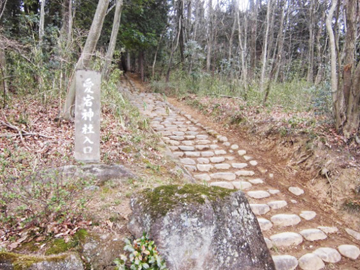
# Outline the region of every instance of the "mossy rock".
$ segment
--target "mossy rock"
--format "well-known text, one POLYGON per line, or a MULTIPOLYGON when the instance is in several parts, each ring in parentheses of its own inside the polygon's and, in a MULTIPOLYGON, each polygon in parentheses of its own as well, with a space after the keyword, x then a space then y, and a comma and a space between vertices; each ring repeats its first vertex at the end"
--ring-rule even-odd
POLYGON ((81 245, 85 240, 88 235, 88 232, 84 229, 79 229, 74 235, 71 240, 67 242, 66 243, 64 239, 55 239, 50 245, 50 246, 45 253, 45 255, 51 255, 58 254, 66 252, 70 250, 77 249, 77 250, 81 249, 81 245))
POLYGON ((83 269, 83 264, 77 253, 66 253, 57 255, 49 256, 38 256, 18 254, 9 252, 0 252, 0 269, 8 270, 33 270, 31 269, 56 270, 66 269, 70 270, 83 269))
POLYGON ((204 204, 205 200, 214 201, 225 197, 230 195, 235 190, 231 190, 219 187, 212 186, 212 187, 196 184, 185 184, 184 186, 172 185, 168 185, 160 186, 154 189, 147 189, 142 192, 144 203, 148 205, 148 209, 152 216, 164 216, 172 209, 176 206, 180 204, 196 203, 200 204, 204 204))

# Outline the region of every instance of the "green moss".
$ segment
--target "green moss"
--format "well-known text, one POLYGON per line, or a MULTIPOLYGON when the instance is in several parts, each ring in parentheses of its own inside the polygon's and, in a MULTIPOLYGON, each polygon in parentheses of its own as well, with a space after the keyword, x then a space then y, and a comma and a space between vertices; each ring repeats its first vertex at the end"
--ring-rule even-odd
POLYGON ((64 259, 65 255, 46 257, 41 257, 25 255, 8 252, 0 252, 0 262, 7 263, 11 263, 13 267, 14 270, 23 270, 27 269, 33 265, 33 264, 44 261, 60 261, 64 259))
POLYGON ((84 229, 79 229, 74 235, 72 239, 66 243, 64 239, 55 239, 45 253, 45 255, 50 255, 62 253, 70 250, 71 249, 77 248, 81 246, 81 243, 83 243, 88 235, 88 232, 84 229))
POLYGON ((62 253, 67 251, 74 246, 74 245, 73 241, 69 241, 67 244, 64 239, 55 239, 52 243, 50 248, 45 252, 45 255, 50 255, 62 253))
POLYGON ((184 186, 172 185, 166 185, 158 187, 152 190, 144 190, 144 197, 148 204, 149 209, 148 209, 151 215, 156 216, 160 215, 165 216, 169 210, 173 209, 176 205, 180 204, 189 203, 193 203, 204 204, 206 199, 210 201, 215 201, 220 198, 223 198, 230 195, 230 194, 235 191, 219 187, 209 187, 201 185, 193 184, 185 184, 184 186))
POLYGON ((74 239, 82 243, 83 243, 88 235, 88 233, 86 229, 79 229, 74 235, 74 239))

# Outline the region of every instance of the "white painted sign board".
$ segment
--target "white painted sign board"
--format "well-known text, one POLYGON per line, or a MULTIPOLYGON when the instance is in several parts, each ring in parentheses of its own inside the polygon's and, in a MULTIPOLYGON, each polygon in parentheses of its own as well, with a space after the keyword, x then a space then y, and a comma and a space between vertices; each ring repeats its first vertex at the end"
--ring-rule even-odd
POLYGON ((77 161, 89 163, 94 162, 100 162, 100 98, 101 74, 95 71, 81 70, 77 70, 75 75, 76 77, 76 89, 75 112, 75 151, 74 156, 77 161))

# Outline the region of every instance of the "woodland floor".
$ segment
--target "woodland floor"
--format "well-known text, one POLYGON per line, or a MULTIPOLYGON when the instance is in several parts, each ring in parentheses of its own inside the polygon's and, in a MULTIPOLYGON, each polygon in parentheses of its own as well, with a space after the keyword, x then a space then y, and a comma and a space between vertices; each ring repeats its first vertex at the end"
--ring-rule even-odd
MULTIPOLYGON (((326 125, 317 128, 317 133, 309 132, 305 120, 298 124, 299 130, 293 129, 288 120, 294 118, 294 114, 284 112, 280 109, 268 112, 257 108, 239 111, 240 101, 228 98, 211 99, 204 97, 187 96, 182 98, 168 97, 168 102, 195 118, 202 124, 215 130, 254 156, 264 170, 272 173, 273 177, 267 177, 267 183, 285 193, 288 186, 299 186, 305 190, 305 195, 301 197, 301 201, 313 209, 319 209, 326 214, 320 221, 340 228, 348 227, 360 232, 360 154, 359 147, 354 143, 345 142, 342 137, 335 135, 330 126, 326 125), (320 173, 325 171, 328 177, 320 173)), ((147 140, 136 139, 131 129, 117 123, 111 113, 103 110, 102 119, 101 137, 107 136, 101 145, 103 162, 123 164, 137 174, 141 178, 119 186, 109 183, 96 192, 88 206, 87 215, 77 222, 54 223, 53 232, 71 236, 79 227, 85 227, 91 232, 103 234, 115 234, 121 237, 130 236, 125 226, 130 213, 129 200, 131 193, 137 190, 164 184, 180 184, 185 181, 176 173, 177 161, 164 156, 165 148, 159 141, 159 135, 147 135, 147 140)), ((72 154, 73 144, 73 123, 55 121, 59 110, 58 104, 49 104, 45 109, 36 101, 29 102, 20 99, 13 102, 11 107, 1 110, 0 123, 0 149, 4 159, 8 161, 5 172, 18 176, 24 167, 35 169, 62 166, 68 164, 76 164, 72 154), (32 159, 22 158, 14 154, 20 148, 25 152, 33 153, 32 159), (25 131, 29 134, 21 137, 20 130, 25 131)), ((43 247, 44 237, 23 237, 26 232, 19 230, 13 233, 0 228, 0 247, 22 252, 27 252, 20 247, 35 240, 40 252, 43 247)), ((151 92, 150 88, 139 81, 137 76, 129 75, 139 92, 151 92)), ((346 260, 346 268, 331 268, 334 269, 360 269, 358 261, 346 260)), ((303 113, 301 117, 310 121, 313 116, 309 113, 303 113)), ((335 246, 343 244, 340 240, 335 246)), ((52 231, 44 231, 48 235, 52 231)), ((342 237, 349 239, 348 235, 342 237)))

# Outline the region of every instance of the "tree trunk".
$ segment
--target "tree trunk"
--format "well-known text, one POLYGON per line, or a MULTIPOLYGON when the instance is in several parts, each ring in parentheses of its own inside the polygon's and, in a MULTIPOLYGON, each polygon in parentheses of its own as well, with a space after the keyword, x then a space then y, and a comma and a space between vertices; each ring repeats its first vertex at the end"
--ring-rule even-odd
MULTIPOLYGON (((172 49, 169 59, 168 66, 168 68, 166 76, 166 81, 168 84, 170 76, 170 75, 172 64, 173 56, 178 46, 179 42, 180 32, 178 32, 177 35, 176 39, 175 44, 172 49)), ((177 22, 180 24, 181 24, 181 21, 177 22)), ((180 25, 178 29, 182 28, 181 27, 180 25)))
POLYGON ((347 25, 345 40, 345 52, 343 74, 343 86, 342 90, 344 97, 346 109, 346 120, 343 131, 346 138, 350 138, 354 133, 356 134, 358 130, 359 126, 360 102, 360 62, 356 65, 355 57, 356 51, 357 27, 358 20, 357 7, 357 0, 346 0, 346 27, 347 25))
POLYGON ((271 0, 268 0, 267 10, 266 23, 266 29, 264 39, 263 49, 261 74, 260 83, 260 92, 263 93, 264 93, 265 74, 267 65, 267 54, 268 38, 270 23, 271 8, 272 2, 271 0))
POLYGON ((249 76, 250 80, 253 80, 255 75, 256 66, 257 52, 256 48, 257 38, 257 26, 258 6, 258 0, 250 0, 250 16, 249 20, 250 28, 250 45, 249 43, 250 51, 250 63, 249 76))
POLYGON ((7 1, 8 0, 4 0, 0 2, 1 3, 0 8, 0 20, 3 15, 6 7, 7 1))
POLYGON ((74 17, 72 9, 73 9, 72 2, 74 1, 70 0, 69 1, 68 16, 68 20, 67 43, 66 48, 70 48, 72 41, 72 37, 73 23, 73 19, 74 17))
POLYGON ((308 43, 309 48, 308 59, 308 64, 307 81, 312 83, 314 75, 313 76, 314 62, 314 42, 315 38, 314 27, 314 11, 316 3, 313 2, 315 1, 310 1, 310 11, 309 30, 309 45, 308 43))
POLYGON ((122 8, 123 0, 117 0, 116 3, 113 25, 109 44, 107 52, 105 57, 105 61, 104 66, 102 72, 102 76, 104 80, 107 80, 109 75, 109 68, 113 59, 113 55, 115 50, 116 43, 119 27, 120 27, 121 13, 122 8))
MULTIPOLYGON (((246 56, 245 58, 247 47, 246 43, 246 39, 245 37, 243 42, 241 25, 240 24, 240 16, 238 8, 236 10, 236 16, 234 20, 236 21, 237 19, 238 29, 238 39, 240 52, 241 60, 241 67, 242 85, 244 86, 245 92, 245 97, 246 99, 247 91, 247 73, 246 56)), ((245 13, 244 24, 246 25, 243 27, 244 31, 244 35, 246 35, 247 23, 247 18, 245 13)))
POLYGON ((144 83, 145 78, 144 67, 144 60, 145 62, 144 55, 145 55, 144 51, 141 51, 139 54, 138 58, 139 64, 139 70, 142 83, 143 81, 144 83))
MULTIPOLYGON (((282 9, 280 25, 280 28, 277 41, 277 52, 276 56, 275 54, 273 59, 277 62, 277 65, 275 67, 274 81, 278 81, 279 74, 281 65, 282 60, 283 62, 283 57, 284 53, 283 51, 285 39, 284 27, 286 29, 285 24, 284 26, 285 16, 285 4, 283 0, 280 5, 281 5, 282 9)), ((289 20, 286 20, 286 27, 287 25, 287 21, 289 20)))
POLYGON ((0 47, 0 88, 1 94, 3 94, 3 108, 7 107, 6 106, 6 98, 8 94, 7 72, 6 65, 6 60, 4 48, 1 45, 0 47))
POLYGON ((41 0, 41 8, 40 13, 39 30, 39 44, 41 47, 42 43, 42 42, 44 34, 44 29, 45 13, 45 2, 46 2, 45 0, 41 0))
MULTIPOLYGON (((316 44, 317 62, 318 68, 317 66, 317 71, 315 79, 315 85, 319 84, 322 80, 323 75, 324 71, 323 59, 324 54, 323 51, 325 52, 326 50, 326 46, 323 47, 320 41, 322 36, 322 27, 319 27, 316 37, 316 44), (322 51, 323 48, 324 50, 322 51)), ((321 19, 319 23, 321 26, 325 20, 325 10, 324 12, 323 10, 321 19)), ((324 43, 327 44, 327 42, 324 43)))
POLYGON ((326 20, 326 26, 329 37, 330 49, 331 71, 331 85, 333 104, 333 112, 335 120, 336 128, 339 132, 342 127, 345 120, 344 117, 344 101, 343 96, 341 91, 338 91, 337 63, 337 53, 336 48, 335 37, 334 32, 332 26, 332 21, 335 9, 337 5, 337 0, 332 0, 331 7, 326 20))
POLYGON ((207 41, 207 48, 206 67, 206 71, 208 72, 210 71, 211 63, 212 44, 213 43, 212 22, 213 13, 212 0, 209 0, 209 4, 208 9, 209 7, 208 22, 207 41))
POLYGON ((131 55, 129 51, 127 51, 126 54, 127 68, 130 72, 131 70, 131 55))
MULTIPOLYGON (((99 0, 95 14, 92 23, 84 48, 80 57, 75 67, 75 70, 87 68, 91 59, 93 52, 95 51, 96 45, 100 36, 107 9, 109 4, 109 0, 99 0)), ((72 111, 75 101, 75 94, 76 92, 74 74, 69 84, 70 86, 67 94, 66 99, 62 113, 62 118, 70 120, 73 118, 72 111)))

